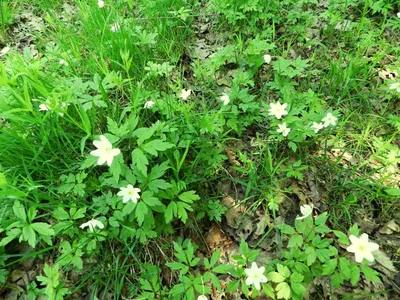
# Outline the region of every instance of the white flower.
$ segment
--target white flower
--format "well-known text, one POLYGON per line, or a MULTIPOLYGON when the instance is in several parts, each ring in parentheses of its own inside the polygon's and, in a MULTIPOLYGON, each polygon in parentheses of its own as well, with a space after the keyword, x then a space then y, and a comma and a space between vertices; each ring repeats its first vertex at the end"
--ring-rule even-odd
POLYGON ((49 107, 44 104, 40 104, 39 107, 39 111, 49 111, 49 107))
POLYGON ((179 93, 178 97, 184 100, 186 100, 190 95, 192 91, 191 89, 185 90, 186 89, 182 89, 180 95, 179 93))
POLYGON ((291 129, 287 127, 286 122, 281 123, 283 124, 278 124, 279 129, 277 129, 278 134, 279 133, 283 133, 282 134, 285 138, 289 133, 291 130, 291 129))
POLYGON ((316 133, 320 132, 318 131, 324 128, 324 124, 322 123, 313 122, 313 125, 310 127, 315 130, 313 131, 316 133))
POLYGON ((89 221, 85 223, 84 223, 79 227, 83 229, 86 227, 89 227, 89 231, 92 232, 93 232, 96 227, 103 229, 104 228, 104 224, 100 221, 95 219, 93 219, 89 221))
POLYGON ((93 141, 94 145, 97 149, 90 152, 91 155, 99 157, 97 164, 100 165, 104 164, 104 162, 107 162, 108 166, 111 166, 114 156, 116 156, 120 154, 120 149, 116 148, 112 149, 112 145, 108 139, 103 135, 100 136, 100 141, 93 141))
POLYGON ((328 113, 322 120, 322 122, 324 122, 323 126, 326 127, 330 126, 328 125, 334 125, 332 126, 336 125, 336 122, 338 118, 333 115, 331 114, 333 113, 328 113))
POLYGON ((10 48, 7 46, 3 48, 0 52, 0 57, 6 54, 10 51, 10 48))
POLYGON ((368 241, 368 234, 363 233, 358 239, 356 236, 352 235, 349 236, 350 242, 351 240, 351 245, 347 247, 346 251, 353 253, 355 253, 355 258, 356 262, 361 263, 364 258, 373 263, 374 259, 372 252, 377 250, 379 249, 379 245, 375 243, 372 243, 368 241))
POLYGON ((220 99, 223 103, 223 105, 228 105, 230 103, 230 99, 228 94, 224 93, 223 93, 221 97, 220 98, 220 99))
POLYGON ((272 59, 271 55, 267 54, 266 53, 263 57, 263 59, 266 64, 270 64, 270 63, 272 59))
POLYGON ((104 6, 104 1, 100 0, 98 2, 99 3, 97 3, 99 8, 103 8, 104 6))
POLYGON ((281 105, 279 101, 275 104, 271 103, 270 105, 269 114, 274 116, 278 119, 281 119, 282 116, 288 114, 287 110, 286 112, 287 103, 282 104, 281 105))
POLYGON ((154 106, 155 102, 150 100, 151 101, 147 101, 144 105, 144 107, 145 109, 150 108, 154 106))
POLYGON ((201 296, 198 296, 197 300, 208 300, 208 297, 204 295, 199 295, 201 296))
POLYGON ((398 12, 397 14, 397 18, 398 16, 400 19, 400 12, 398 12))
POLYGON ((400 93, 400 82, 395 82, 397 83, 392 83, 389 87, 389 89, 394 89, 398 92, 400 93))
POLYGON ((300 217, 296 217, 297 220, 301 220, 307 217, 312 214, 313 210, 313 205, 309 205, 305 204, 300 207, 300 209, 302 216, 300 217))
POLYGON ((246 284, 249 285, 253 284, 258 291, 261 287, 260 283, 264 283, 268 281, 265 275, 263 274, 265 270, 265 267, 262 267, 258 268, 256 263, 254 262, 253 262, 250 269, 246 267, 245 272, 247 276, 248 276, 246 280, 246 284))
POLYGON ((140 194, 141 190, 138 188, 134 188, 130 183, 127 187, 120 188, 120 193, 119 191, 117 195, 123 197, 123 203, 127 203, 130 200, 134 203, 136 204, 138 199, 140 198, 139 192, 140 194))
POLYGON ((120 30, 120 25, 117 23, 112 24, 110 25, 110 29, 112 32, 116 32, 116 31, 120 30))
POLYGON ((63 59, 62 58, 59 62, 59 64, 66 66, 69 66, 68 62, 63 59))

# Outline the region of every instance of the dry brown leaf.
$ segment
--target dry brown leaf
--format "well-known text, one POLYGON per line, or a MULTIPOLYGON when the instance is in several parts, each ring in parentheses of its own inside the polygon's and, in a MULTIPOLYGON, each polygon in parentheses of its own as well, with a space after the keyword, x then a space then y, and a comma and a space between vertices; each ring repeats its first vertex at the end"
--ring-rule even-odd
POLYGON ((396 80, 398 73, 396 71, 390 70, 384 70, 384 69, 380 71, 379 72, 378 74, 381 79, 386 80, 396 80))
POLYGON ((384 234, 392 234, 394 232, 398 232, 400 231, 400 227, 394 220, 390 220, 392 221, 387 222, 383 227, 379 229, 379 233, 384 234))

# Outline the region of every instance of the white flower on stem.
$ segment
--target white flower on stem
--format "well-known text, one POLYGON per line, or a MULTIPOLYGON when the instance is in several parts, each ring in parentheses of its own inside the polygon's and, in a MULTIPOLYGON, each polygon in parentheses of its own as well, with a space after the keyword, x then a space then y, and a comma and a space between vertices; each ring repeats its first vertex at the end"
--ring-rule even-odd
POLYGON ((100 0, 98 2, 99 3, 97 3, 99 8, 103 8, 104 6, 104 1, 100 0))
POLYGON ((272 59, 271 55, 267 54, 266 53, 263 57, 263 59, 266 64, 270 64, 270 63, 272 59))
POLYGON ((266 267, 260 267, 259 269, 257 265, 254 261, 251 266, 251 268, 246 268, 245 271, 246 275, 248 276, 245 282, 249 286, 253 284, 256 289, 259 290, 261 289, 261 285, 259 284, 267 282, 268 280, 264 274, 265 268, 266 267))
POLYGON ((0 52, 0 57, 6 54, 10 51, 10 48, 7 46, 3 48, 0 52))
POLYGON ((400 12, 398 12, 397 15, 398 18, 400 18, 400 12))
POLYGON ((313 125, 310 127, 315 131, 313 132, 318 133, 319 131, 320 130, 324 128, 324 124, 322 123, 313 122, 313 125))
POLYGON ((327 113, 327 114, 322 120, 322 122, 324 122, 323 126, 326 127, 328 127, 330 125, 335 126, 338 118, 336 117, 331 113, 327 113))
POLYGON ((89 221, 85 223, 84 223, 79 227, 83 229, 86 227, 89 227, 89 231, 92 232, 93 232, 96 227, 103 229, 104 228, 104 224, 100 221, 95 219, 93 219, 89 221))
POLYGON ((120 149, 116 148, 112 148, 112 145, 108 139, 103 135, 100 136, 100 141, 93 141, 94 146, 98 149, 89 152, 93 156, 99 157, 97 164, 100 165, 104 164, 106 161, 108 166, 111 166, 114 157, 120 154, 120 149))
POLYGON ((184 100, 186 100, 188 97, 189 99, 189 97, 192 92, 192 90, 190 89, 188 90, 182 89, 180 95, 179 93, 178 97, 184 100))
POLYGON ((126 203, 130 200, 134 203, 136 204, 138 199, 140 198, 139 192, 140 194, 141 190, 138 188, 134 188, 130 183, 127 187, 124 187, 120 188, 120 193, 119 191, 117 195, 123 197, 123 203, 126 203))
POLYGON ((225 106, 229 104, 230 103, 230 99, 228 94, 224 93, 223 93, 221 97, 220 98, 220 99, 225 106))
POLYGON ((281 105, 279 101, 276 104, 272 103, 270 103, 269 115, 275 116, 277 119, 281 119, 283 115, 287 115, 289 113, 286 111, 287 103, 282 104, 281 105))
POLYGON ((59 64, 66 66, 69 66, 68 62, 66 60, 62 59, 60 59, 59 64))
POLYGON ((364 258, 371 262, 375 261, 374 260, 374 257, 372 253, 372 252, 377 250, 379 249, 379 245, 375 243, 369 242, 369 239, 368 234, 363 233, 358 239, 356 236, 352 235, 349 236, 350 242, 351 240, 351 245, 347 247, 346 251, 353 253, 355 253, 355 258, 356 262, 361 263, 364 258))
POLYGON ((400 82, 395 82, 397 83, 392 83, 389 87, 389 89, 393 89, 400 93, 400 82))
POLYGON ((147 101, 144 105, 145 110, 146 109, 150 108, 154 106, 155 102, 151 100, 147 101))
POLYGON ((309 205, 305 204, 300 207, 300 209, 302 216, 300 217, 296 217, 297 220, 301 220, 311 215, 313 211, 313 205, 309 205))
POLYGON ((208 300, 208 297, 204 295, 199 295, 201 296, 198 296, 197 300, 208 300))
POLYGON ((117 22, 115 23, 110 25, 110 29, 112 32, 116 32, 120 30, 120 26, 117 22))
POLYGON ((49 107, 42 103, 42 104, 39 105, 39 111, 49 111, 49 107))
POLYGON ((287 127, 286 122, 281 123, 283 124, 278 124, 278 128, 277 131, 278 133, 282 133, 282 134, 285 138, 289 133, 291 130, 291 129, 287 127))

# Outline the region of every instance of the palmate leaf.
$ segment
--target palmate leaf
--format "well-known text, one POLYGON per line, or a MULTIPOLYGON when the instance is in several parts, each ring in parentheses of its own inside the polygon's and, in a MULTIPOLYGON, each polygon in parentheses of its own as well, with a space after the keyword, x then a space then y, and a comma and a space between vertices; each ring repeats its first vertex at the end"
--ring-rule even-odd
POLYGON ((132 164, 136 166, 140 172, 144 175, 147 175, 147 167, 149 163, 149 162, 146 155, 145 155, 141 149, 137 148, 132 151, 132 164))
POLYGON ((159 139, 155 139, 157 140, 153 140, 143 145, 142 144, 142 149, 146 152, 152 155, 157 156, 158 156, 158 152, 161 152, 174 147, 174 144, 167 142, 165 142, 159 139))

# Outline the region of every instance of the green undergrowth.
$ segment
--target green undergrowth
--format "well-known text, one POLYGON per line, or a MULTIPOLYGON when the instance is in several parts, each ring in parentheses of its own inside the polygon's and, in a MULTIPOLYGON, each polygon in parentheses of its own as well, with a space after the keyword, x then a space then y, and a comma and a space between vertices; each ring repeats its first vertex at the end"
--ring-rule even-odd
MULTIPOLYGON (((17 291, 29 299, 59 299, 87 295, 92 299, 173 299, 192 299, 211 294, 211 286, 218 293, 241 293, 250 299, 262 293, 280 299, 302 299, 317 277, 328 277, 332 293, 350 293, 361 284, 360 277, 379 283, 381 274, 364 261, 355 263, 345 249, 354 241, 347 236, 360 236, 365 228, 356 225, 366 218, 382 225, 399 216, 399 101, 400 89, 399 4, 395 1, 286 1, 194 1, 173 0, 151 1, 30 1, 1 1, 0 112, 0 216, 0 295, 16 290, 10 280, 13 270, 20 270, 22 262, 34 259, 40 271, 17 291), (219 201, 228 195, 220 189, 225 181, 240 191, 241 197, 235 200, 248 208, 247 214, 260 212, 273 221, 262 237, 276 242, 276 256, 264 269, 268 282, 263 282, 261 291, 244 280, 260 252, 259 248, 251 249, 244 240, 240 244, 241 255, 233 256, 236 266, 218 261, 221 249, 211 253, 204 237, 212 223, 226 226, 224 215, 229 209, 219 201), (21 15, 27 8, 44 22, 39 31, 31 27, 31 43, 15 38, 28 21, 21 15), (305 219, 293 219, 304 205, 310 205, 316 219, 302 213, 305 219), (297 184, 308 187, 317 198, 298 196, 297 184), (197 58, 195 48, 206 47, 210 55, 197 58), (218 275, 231 279, 226 287, 221 286, 218 275), (285 209, 287 201, 294 203, 289 213, 285 209)), ((398 262, 394 247, 386 243, 383 247, 398 262)), ((311 296, 317 299, 325 292, 317 287, 311 296)))

